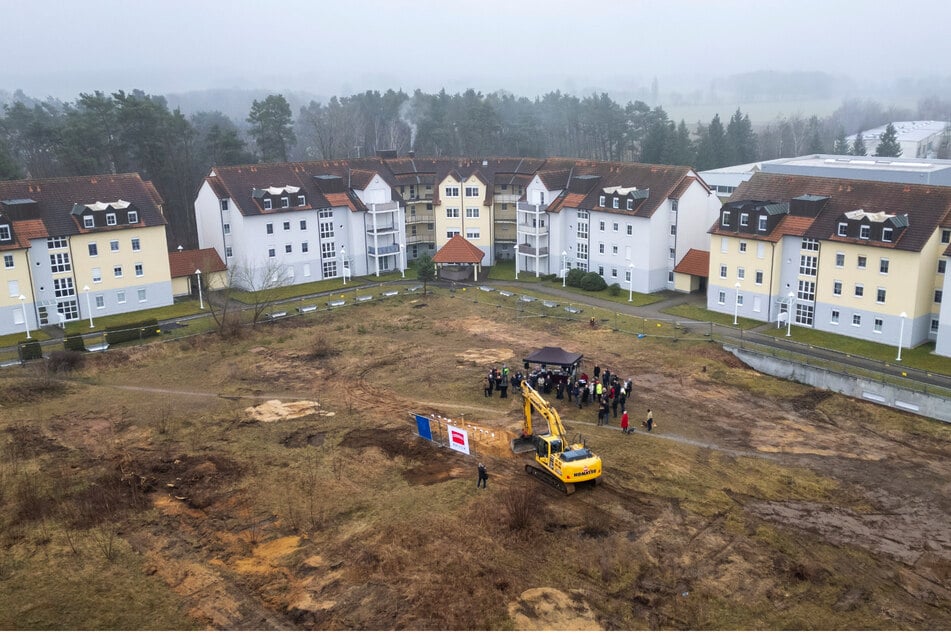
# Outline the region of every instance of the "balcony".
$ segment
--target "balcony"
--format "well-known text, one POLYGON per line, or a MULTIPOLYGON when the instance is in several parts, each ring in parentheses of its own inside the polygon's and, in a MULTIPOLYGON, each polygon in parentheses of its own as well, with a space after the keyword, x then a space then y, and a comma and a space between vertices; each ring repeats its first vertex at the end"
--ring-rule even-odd
POLYGON ((406 214, 406 224, 423 222, 430 223, 435 223, 435 217, 434 213, 427 213, 419 214, 421 213, 413 214, 406 214))
POLYGON ((534 247, 527 243, 517 244, 517 252, 524 255, 541 256, 547 256, 549 253, 549 247, 534 247))
POLYGON ((423 233, 416 235, 407 236, 407 244, 434 243, 435 241, 435 236, 433 231, 428 233, 423 233))
POLYGON ((392 245, 379 246, 381 247, 368 246, 367 249, 368 254, 372 255, 381 256, 400 252, 400 248, 398 244, 390 244, 392 245))
POLYGON ((548 227, 544 226, 535 226, 531 224, 519 223, 518 222, 517 227, 519 233, 527 234, 537 236, 547 235, 549 231, 548 227))
POLYGON ((386 224, 388 225, 368 226, 367 229, 367 234, 376 235, 380 235, 389 233, 393 233, 397 231, 397 227, 393 224, 386 224))
POLYGON ((496 222, 505 222, 514 223, 516 220, 516 212, 514 205, 503 211, 497 207, 494 213, 494 218, 496 222))
POLYGON ((517 239, 517 233, 511 225, 508 226, 504 225, 496 225, 495 230, 495 239, 499 241, 515 242, 517 239))

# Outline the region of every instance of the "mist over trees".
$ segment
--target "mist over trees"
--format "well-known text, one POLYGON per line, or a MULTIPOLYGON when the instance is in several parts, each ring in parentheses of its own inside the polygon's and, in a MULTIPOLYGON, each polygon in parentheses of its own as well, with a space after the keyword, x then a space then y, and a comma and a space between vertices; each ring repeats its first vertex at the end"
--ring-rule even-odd
MULTIPOLYGON (((691 166, 700 170, 818 152, 865 154, 863 140, 850 143, 846 135, 895 121, 917 119, 947 120, 951 115, 951 102, 931 96, 920 101, 916 110, 886 106, 870 100, 848 99, 827 118, 797 113, 777 117, 754 128, 748 115, 738 108, 726 119, 717 114, 708 122, 672 121, 663 107, 635 99, 623 105, 604 92, 581 97, 554 91, 532 99, 501 91, 485 94, 470 89, 460 93, 391 90, 375 91, 306 102, 275 93, 254 99, 244 117, 229 116, 216 109, 199 110, 186 117, 179 108, 170 108, 166 97, 135 91, 81 93, 74 101, 38 100, 17 91, 0 111, 0 179, 11 179, 135 172, 154 182, 166 202, 170 247, 196 245, 192 198, 212 165, 367 157, 387 149, 402 156, 413 150, 417 156, 550 156, 691 166)), ((892 156, 899 150, 894 140, 884 139, 875 153, 892 156)), ((749 90, 746 77, 738 77, 735 90, 749 90)), ((939 157, 948 158, 948 139, 939 147, 939 157)), ((793 93, 806 88, 789 86, 793 93)))

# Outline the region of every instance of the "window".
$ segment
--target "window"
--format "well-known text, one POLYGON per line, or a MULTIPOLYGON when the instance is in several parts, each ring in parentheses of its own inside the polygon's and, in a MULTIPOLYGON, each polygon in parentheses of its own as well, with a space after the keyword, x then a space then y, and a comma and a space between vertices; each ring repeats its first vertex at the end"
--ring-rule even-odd
POLYGON ((614 224, 613 222, 613 230, 614 232, 618 232, 619 230, 619 223, 615 222, 614 224))
POLYGON ((299 226, 300 230, 306 230, 307 228, 307 220, 303 219, 299 221, 299 226))
POLYGON ((459 208, 448 207, 450 208, 446 208, 446 218, 460 218, 460 212, 459 208))
POLYGON ((66 249, 68 245, 65 237, 56 237, 54 238, 49 238, 47 241, 48 249, 66 249))
POLYGON ((951 243, 951 229, 943 229, 941 235, 941 243, 946 244, 951 243))
POLYGON ((291 225, 290 221, 284 221, 282 225, 283 226, 283 230, 287 231, 290 230, 291 226, 291 225))
POLYGON ((220 210, 223 211, 227 211, 229 208, 229 203, 228 199, 220 199, 220 210))
POLYGON ((847 236, 847 232, 848 226, 846 222, 839 222, 837 228, 837 236, 847 236))
POLYGON ((455 230, 451 229, 446 231, 446 237, 450 239, 455 236, 460 234, 460 230, 455 230))
POLYGON ((857 327, 861 326, 861 315, 857 314, 853 314, 852 319, 852 325, 857 327))
POLYGON ((720 277, 726 280, 728 272, 728 269, 726 265, 720 265, 720 277))
POLYGON ((479 196, 479 187, 475 186, 465 186, 465 196, 475 197, 479 196))
POLYGON ((837 252, 835 258, 835 266, 840 268, 845 266, 845 254, 841 252, 837 252))
POLYGON ((803 238, 801 244, 801 249, 811 251, 819 251, 819 244, 817 240, 809 238, 803 238))
POLYGON ((137 290, 138 301, 143 302, 147 301, 146 293, 146 289, 142 288, 141 288, 137 290))
POLYGON ((230 223, 224 223, 223 226, 223 234, 226 235, 230 235, 231 231, 230 223))
POLYGON ((726 299, 726 295, 725 291, 719 291, 718 296, 718 304, 722 305, 725 304, 726 299))
POLYGON ((671 225, 670 228, 670 235, 672 236, 676 236, 677 234, 677 226, 675 225, 671 225))
POLYGON ((110 243, 110 251, 113 252, 118 252, 119 250, 119 241, 117 240, 111 240, 110 243))
POLYGON ((873 331, 876 333, 880 333, 882 332, 883 320, 880 318, 875 318, 873 324, 873 331))
POLYGON ((270 198, 264 198, 263 201, 263 209, 268 210, 272 209, 272 202, 270 198))
POLYGON ((65 297, 69 297, 74 295, 73 279, 70 277, 65 278, 58 278, 53 280, 55 297, 60 298, 65 297))
POLYGON ((866 240, 870 238, 870 225, 860 225, 860 238, 866 240))
POLYGON ((930 323, 930 332, 935 334, 938 330, 939 324, 939 320, 937 319, 932 319, 930 323))
POLYGON ((132 251, 135 252, 141 251, 141 246, 140 239, 138 238, 133 238, 132 237, 131 242, 132 251))
POLYGON ((674 248, 669 248, 669 258, 671 259, 675 259, 676 257, 676 252, 674 248))
POLYGON ((88 246, 88 252, 90 257, 96 257, 98 254, 98 248, 96 243, 89 243, 88 246))
POLYGON ((598 274, 602 276, 603 278, 604 274, 604 270, 603 266, 599 266, 598 269, 598 274))
POLYGON ((611 271, 612 278, 616 278, 615 279, 618 277, 618 273, 616 268, 612 268, 611 271))
POLYGON ((865 269, 867 264, 867 257, 865 256, 858 256, 857 259, 857 265, 859 269, 865 269))
POLYGON ((481 236, 479 228, 472 228, 466 230, 466 239, 480 239, 481 236))
POLYGON ((946 271, 946 267, 947 261, 945 260, 941 260, 938 262, 937 269, 937 273, 940 274, 944 274, 946 271))
POLYGON ((626 209, 628 210, 632 210, 633 208, 633 199, 628 198, 626 202, 626 209))
POLYGON ((745 267, 737 267, 737 279, 740 280, 744 280, 745 278, 745 267))
POLYGON ((90 229, 95 227, 95 222, 94 217, 90 215, 83 216, 83 224, 85 229, 90 229))
POLYGON ((304 253, 308 253, 309 251, 309 246, 308 242, 302 242, 301 245, 301 252, 304 253))
POLYGON ((274 233, 274 230, 273 223, 267 223, 266 226, 266 234, 270 235, 274 233))
POLYGON ((604 254, 605 252, 605 244, 603 243, 599 243, 599 252, 600 254, 604 254))
POLYGON ((13 255, 5 254, 4 257, 4 267, 8 269, 14 268, 14 260, 13 255))
MULTIPOLYGON (((18 297, 20 294, 18 280, 8 280, 8 293, 10 297, 18 297)), ((22 322, 15 322, 18 323, 24 323, 22 322)))
POLYGON ((123 270, 121 265, 115 265, 114 268, 114 277, 117 278, 122 278, 123 276, 123 270))
POLYGON ((744 295, 740 293, 738 293, 736 297, 736 302, 737 306, 743 306, 744 304, 744 295))
POLYGON ((722 212, 721 223, 721 225, 729 225, 730 223, 730 218, 731 212, 726 210, 722 212))
POLYGON ((625 273, 625 282, 631 282, 632 278, 630 269, 628 269, 625 273))
POLYGON ((68 253, 50 253, 51 272, 56 273, 71 272, 71 267, 69 255, 68 253))
POLYGON ((104 296, 102 295, 96 295, 95 298, 95 305, 97 309, 103 309, 104 307, 104 296))
POLYGON ((633 235, 633 225, 629 224, 626 227, 627 235, 633 235))
POLYGON ((762 260, 765 256, 765 244, 761 242, 757 244, 757 258, 762 260))
POLYGON ((671 199, 671 210, 676 212, 679 208, 679 200, 675 199, 671 199))
POLYGON ((603 232, 604 230, 605 232, 605 221, 599 221, 599 230, 603 232))
POLYGON ((285 253, 289 254, 292 253, 292 244, 289 244, 289 243, 285 245, 285 253))
POLYGON ((466 218, 480 218, 480 209, 475 207, 466 208, 466 218))
POLYGON ((426 206, 427 211, 433 211, 433 204, 431 203, 427 203, 426 206))
POLYGON ((835 324, 835 325, 839 324, 840 312, 839 310, 832 310, 831 313, 830 323, 835 324))
POLYGON ((939 305, 942 301, 943 290, 942 292, 942 290, 935 290, 934 293, 934 303, 938 303, 939 305))
POLYGON ((107 226, 115 226, 117 223, 116 218, 116 214, 112 212, 106 214, 106 222, 107 226))
POLYGON ((123 305, 126 301, 126 294, 124 290, 117 290, 116 295, 117 304, 118 303, 123 305))
POLYGON ((618 246, 616 245, 612 245, 612 254, 614 255, 618 255, 618 246))
POLYGON ((889 260, 886 258, 880 258, 880 273, 887 274, 889 270, 889 260))
POLYGON ((138 211, 128 211, 127 214, 128 224, 138 224, 138 211))
POLYGON ((285 196, 281 196, 281 207, 283 208, 287 208, 290 206, 289 203, 289 197, 285 196))
POLYGON ((766 231, 767 227, 767 215, 760 215, 758 219, 758 231, 766 231))
POLYGON ((335 244, 331 242, 332 243, 325 243, 321 244, 321 254, 324 259, 336 258, 336 253, 335 244))
POLYGON ((758 285, 762 285, 763 283, 764 276, 764 272, 761 270, 757 270, 755 273, 755 284, 758 285))
POLYGON ((749 214, 746 212, 742 212, 740 215, 740 226, 745 227, 749 226, 749 214))
POLYGON ((855 298, 856 297, 863 297, 864 295, 864 285, 862 284, 855 284, 854 291, 855 298))
POLYGON ((893 229, 889 227, 884 227, 882 230, 882 242, 892 242, 893 229))
POLYGON ((271 258, 275 258, 276 256, 276 249, 273 247, 269 247, 268 250, 268 257, 271 258))
POLYGON ((800 260, 800 267, 799 272, 801 275, 812 276, 816 276, 817 270, 817 262, 818 258, 815 256, 801 255, 800 260))
POLYGON ((298 195, 297 198, 297 204, 298 206, 302 206, 306 205, 306 199, 305 195, 298 195))
MULTIPOLYGON (((502 203, 501 206, 501 210, 503 211, 507 211, 508 207, 508 204, 506 203, 502 203)), ((415 214, 415 206, 413 206, 413 212, 411 213, 415 214)))
POLYGON ((815 299, 815 290, 816 286, 815 282, 804 280, 799 280, 797 298, 803 302, 813 302, 815 299))
POLYGON ((841 296, 843 283, 839 280, 835 280, 833 287, 833 295, 837 296, 841 296))
POLYGON ((102 279, 101 269, 98 267, 92 268, 91 274, 93 283, 101 283, 102 279))
POLYGON ((886 299, 886 289, 878 288, 877 290, 876 301, 879 303, 884 303, 886 299))
POLYGON ((460 191, 458 187, 454 187, 447 186, 445 189, 445 197, 458 197, 460 191))
POLYGON ((134 268, 136 278, 137 277, 143 277, 144 275, 144 267, 142 263, 135 263, 134 268))
POLYGON ((614 198, 613 196, 612 206, 615 210, 619 208, 619 198, 615 196, 614 198))
POLYGON ((746 253, 747 251, 747 242, 745 241, 740 241, 739 244, 739 252, 742 253, 746 253))
POLYGON ((233 248, 230 246, 226 246, 225 249, 226 258, 230 258, 233 257, 233 248))
POLYGON ((725 237, 721 237, 720 252, 723 253, 728 253, 729 239, 725 237))
POLYGON ((599 206, 604 207, 606 204, 606 196, 602 195, 599 198, 599 206))

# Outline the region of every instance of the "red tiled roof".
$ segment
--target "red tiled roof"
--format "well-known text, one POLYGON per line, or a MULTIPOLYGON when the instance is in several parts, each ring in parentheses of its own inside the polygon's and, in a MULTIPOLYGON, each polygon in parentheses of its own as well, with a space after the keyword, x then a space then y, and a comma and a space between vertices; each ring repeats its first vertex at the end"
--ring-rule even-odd
POLYGON ((433 262, 443 264, 476 264, 481 263, 485 255, 483 251, 458 234, 456 234, 441 248, 437 252, 432 258, 433 262))
POLYGON ((183 277, 195 274, 195 270, 200 270, 204 273, 218 272, 227 270, 226 266, 214 248, 174 251, 169 253, 170 274, 172 278, 183 277))
POLYGON ((668 198, 673 199, 679 199, 692 183, 696 182, 700 183, 709 193, 709 188, 702 180, 691 176, 686 177, 668 194, 668 198))
POLYGON ((696 249, 690 249, 678 264, 674 267, 674 272, 702 277, 708 277, 709 273, 709 261, 710 255, 709 251, 703 251, 696 249))

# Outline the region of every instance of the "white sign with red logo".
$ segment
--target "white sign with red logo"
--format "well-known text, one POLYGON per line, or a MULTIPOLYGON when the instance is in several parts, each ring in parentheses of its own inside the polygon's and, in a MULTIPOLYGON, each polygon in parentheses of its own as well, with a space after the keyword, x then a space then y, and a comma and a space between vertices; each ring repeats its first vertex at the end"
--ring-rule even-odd
POLYGON ((449 448, 465 454, 470 454, 467 431, 447 424, 447 430, 449 442, 449 448))

